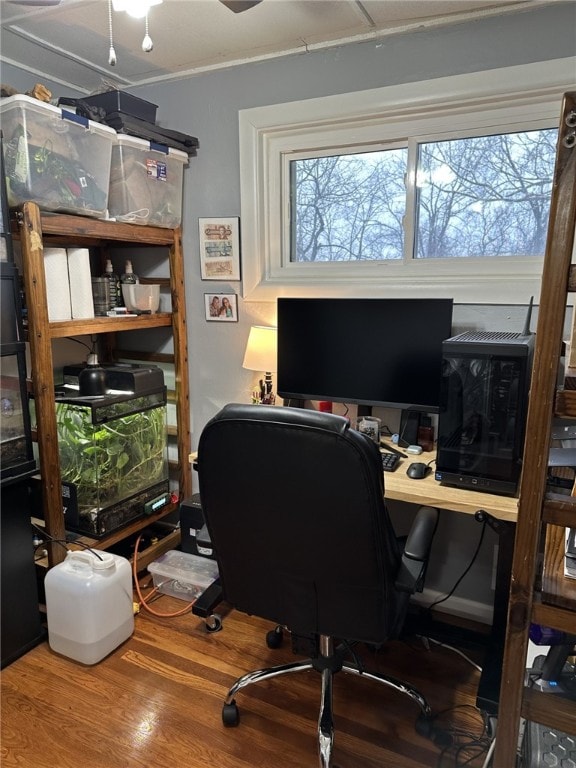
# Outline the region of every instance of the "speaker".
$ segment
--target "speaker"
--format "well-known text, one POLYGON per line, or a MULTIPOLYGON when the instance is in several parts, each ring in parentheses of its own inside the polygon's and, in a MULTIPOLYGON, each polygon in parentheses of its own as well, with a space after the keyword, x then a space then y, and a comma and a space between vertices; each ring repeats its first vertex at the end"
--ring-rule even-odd
POLYGON ((407 410, 402 410, 400 423, 398 444, 402 447, 406 448, 410 445, 414 445, 418 444, 418 434, 420 426, 421 415, 419 412, 407 410))
POLYGON ((181 502, 180 508, 181 550, 186 553, 194 555, 206 557, 210 559, 215 559, 215 554, 212 545, 209 533, 205 524, 200 495, 201 494, 197 493, 181 502))

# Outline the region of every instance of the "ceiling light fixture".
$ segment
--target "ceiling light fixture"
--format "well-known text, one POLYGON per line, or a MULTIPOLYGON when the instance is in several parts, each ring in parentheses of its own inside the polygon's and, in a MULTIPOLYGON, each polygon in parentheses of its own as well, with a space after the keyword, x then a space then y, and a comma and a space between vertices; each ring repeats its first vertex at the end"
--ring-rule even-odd
POLYGON ((163 0, 112 0, 113 10, 119 12, 124 11, 134 18, 143 18, 147 16, 149 9, 153 6, 161 4, 163 0))
POLYGON ((110 44, 108 62, 110 66, 115 66, 117 62, 117 58, 113 41, 113 11, 118 12, 124 11, 134 18, 145 18, 145 34, 142 42, 141 47, 144 52, 149 52, 153 50, 153 42, 149 33, 149 29, 148 14, 150 7, 161 4, 164 0, 108 0, 108 16, 109 38, 110 44))

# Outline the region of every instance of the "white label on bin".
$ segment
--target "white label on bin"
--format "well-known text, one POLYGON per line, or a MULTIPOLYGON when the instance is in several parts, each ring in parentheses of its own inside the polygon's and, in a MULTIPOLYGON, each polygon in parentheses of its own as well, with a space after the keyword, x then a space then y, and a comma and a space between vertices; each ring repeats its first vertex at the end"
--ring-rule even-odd
POLYGON ((149 158, 146 161, 147 176, 165 182, 167 179, 167 168, 166 163, 149 158))

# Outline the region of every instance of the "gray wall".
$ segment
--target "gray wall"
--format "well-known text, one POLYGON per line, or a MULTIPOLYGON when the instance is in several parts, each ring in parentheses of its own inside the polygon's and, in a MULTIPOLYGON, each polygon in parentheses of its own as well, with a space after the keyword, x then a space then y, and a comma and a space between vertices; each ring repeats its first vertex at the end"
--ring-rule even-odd
MULTIPOLYGON (((239 323, 223 325, 204 321, 203 292, 239 290, 239 284, 201 281, 198 252, 198 216, 240 216, 238 111, 245 108, 380 87, 393 84, 575 55, 576 3, 561 3, 535 11, 480 20, 472 23, 396 36, 377 42, 366 42, 204 74, 174 83, 150 86, 138 93, 159 105, 158 116, 160 124, 190 133, 200 138, 199 153, 185 173, 184 229, 190 344, 193 424, 194 440, 207 419, 226 401, 247 399, 252 387, 253 376, 240 367, 250 324, 273 322, 274 310, 272 305, 239 301, 239 323)), ((486 327, 519 329, 507 308, 486 311, 469 309, 456 311, 457 324, 486 327)))
MULTIPOLYGON (((240 292, 240 284, 201 281, 198 251, 198 216, 240 216, 238 111, 245 108, 336 94, 489 69, 573 56, 576 52, 576 3, 558 2, 544 8, 394 36, 379 41, 361 43, 242 66, 139 89, 137 94, 157 104, 159 124, 197 136, 200 142, 198 157, 192 159, 185 173, 183 226, 187 298, 193 439, 196 445, 203 424, 227 401, 248 401, 255 377, 240 366, 249 329, 252 323, 271 324, 275 315, 273 304, 239 301, 239 322, 235 324, 206 323, 204 316, 203 294, 210 292, 240 292)), ((462 515, 444 513, 435 548, 428 584, 433 590, 447 591, 463 571, 476 546, 481 526, 462 515)), ((525 309, 521 307, 466 305, 455 308, 455 329, 522 330, 525 309)), ((490 585, 496 535, 488 530, 478 561, 457 591, 481 616, 492 600, 490 585)), ((2 71, 2 81, 25 90, 35 82, 29 74, 5 65, 2 71)), ((406 529, 414 513, 408 505, 394 505, 393 516, 399 528, 406 529)), ((55 95, 74 94, 72 87, 66 92, 54 85, 55 95)))

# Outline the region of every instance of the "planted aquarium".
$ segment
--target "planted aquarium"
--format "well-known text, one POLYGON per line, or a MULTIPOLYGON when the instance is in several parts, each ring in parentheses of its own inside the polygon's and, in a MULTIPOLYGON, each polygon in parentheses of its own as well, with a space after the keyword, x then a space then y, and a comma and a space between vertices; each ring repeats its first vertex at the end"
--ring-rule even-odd
POLYGON ((18 271, 12 262, 0 261, 0 477, 2 481, 15 477, 35 468, 26 385, 26 365, 18 287, 18 271))
POLYGON ((63 488, 66 527, 98 536, 104 535, 146 513, 148 503, 168 491, 168 466, 166 412, 166 392, 164 387, 159 391, 139 396, 118 395, 95 398, 68 398, 56 401, 56 409, 61 477, 63 488))
POLYGON ((18 354, 8 355, 3 354, 0 359, 0 463, 2 478, 16 474, 27 468, 28 463, 32 463, 32 449, 29 431, 26 394, 21 369, 23 362, 18 354))

